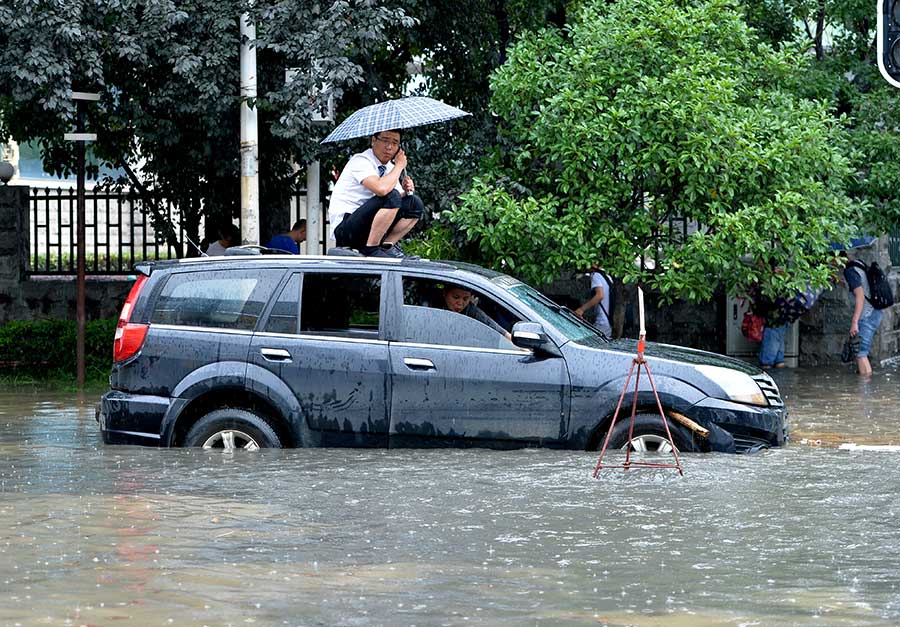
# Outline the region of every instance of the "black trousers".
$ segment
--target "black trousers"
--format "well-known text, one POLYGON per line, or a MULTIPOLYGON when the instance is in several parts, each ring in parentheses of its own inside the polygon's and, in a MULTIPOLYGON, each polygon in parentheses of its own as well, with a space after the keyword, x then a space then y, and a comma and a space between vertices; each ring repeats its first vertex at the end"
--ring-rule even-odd
POLYGON ((347 247, 359 249, 366 246, 375 216, 382 209, 397 209, 393 222, 386 233, 390 233, 396 223, 402 219, 420 219, 424 212, 424 206, 420 198, 416 195, 401 197, 398 191, 394 190, 384 197, 374 196, 359 207, 352 214, 346 214, 342 222, 336 227, 335 232, 336 245, 340 247, 347 247))

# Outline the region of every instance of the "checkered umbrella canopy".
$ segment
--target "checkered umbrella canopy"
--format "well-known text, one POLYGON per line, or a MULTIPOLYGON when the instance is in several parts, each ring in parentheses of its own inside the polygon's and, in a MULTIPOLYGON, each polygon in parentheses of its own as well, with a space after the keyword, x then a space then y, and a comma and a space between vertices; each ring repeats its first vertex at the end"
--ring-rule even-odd
POLYGON ((407 97, 399 99, 386 101, 365 107, 355 112, 345 120, 324 139, 322 143, 334 142, 361 137, 366 137, 382 131, 394 129, 405 129, 444 121, 469 115, 471 114, 428 97, 407 97))

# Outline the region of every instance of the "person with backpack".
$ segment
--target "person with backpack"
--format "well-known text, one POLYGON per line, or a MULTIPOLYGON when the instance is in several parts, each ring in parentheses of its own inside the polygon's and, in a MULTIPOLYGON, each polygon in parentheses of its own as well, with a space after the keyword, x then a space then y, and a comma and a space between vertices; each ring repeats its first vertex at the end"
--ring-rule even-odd
POLYGON ((859 374, 863 376, 871 376, 872 370, 868 357, 871 342, 882 320, 882 311, 893 303, 893 297, 887 280, 877 263, 873 263, 868 266, 860 261, 848 258, 843 272, 848 288, 854 299, 854 308, 849 333, 854 347, 857 342, 854 338, 858 337, 858 349, 855 356, 859 374))
POLYGON ((590 276, 592 296, 587 301, 573 311, 580 318, 584 318, 584 313, 596 307, 596 319, 594 323, 605 335, 612 338, 611 319, 611 303, 612 279, 602 270, 596 267, 591 269, 590 276))

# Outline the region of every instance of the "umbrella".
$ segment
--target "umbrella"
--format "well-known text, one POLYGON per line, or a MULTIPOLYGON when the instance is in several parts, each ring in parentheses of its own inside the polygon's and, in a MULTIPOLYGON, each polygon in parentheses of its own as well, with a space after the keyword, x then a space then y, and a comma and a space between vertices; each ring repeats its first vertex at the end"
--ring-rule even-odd
POLYGON ((877 238, 872 235, 861 235, 860 237, 852 238, 848 245, 838 242, 831 242, 831 248, 834 250, 847 250, 865 247, 872 245, 877 238))
POLYGON ((428 97, 408 97, 399 99, 386 101, 365 107, 353 113, 327 136, 321 143, 334 142, 361 137, 366 137, 382 131, 397 129, 405 129, 445 121, 469 115, 471 114, 428 97))

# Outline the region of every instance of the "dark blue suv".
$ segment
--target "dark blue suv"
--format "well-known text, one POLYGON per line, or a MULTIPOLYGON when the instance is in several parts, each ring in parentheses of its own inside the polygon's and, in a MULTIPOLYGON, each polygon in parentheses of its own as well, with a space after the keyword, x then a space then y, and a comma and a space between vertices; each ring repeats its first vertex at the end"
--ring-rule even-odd
MULTIPOLYGON (((115 359, 108 392, 102 397, 97 416, 105 443, 236 448, 330 446, 389 447, 448 446, 598 448, 605 437, 637 347, 634 340, 612 340, 532 288, 509 276, 461 263, 323 256, 238 255, 144 264, 123 308, 115 340, 115 359), (442 295, 454 287, 469 293, 471 306, 461 314, 443 305, 442 295)), ((646 355, 678 450, 744 452, 782 445, 786 440, 786 413, 777 387, 769 375, 746 363, 707 352, 650 343, 646 355)), ((669 443, 646 377, 642 377, 634 431, 629 441, 628 416, 616 422, 609 445, 644 450, 665 449, 669 443)))

